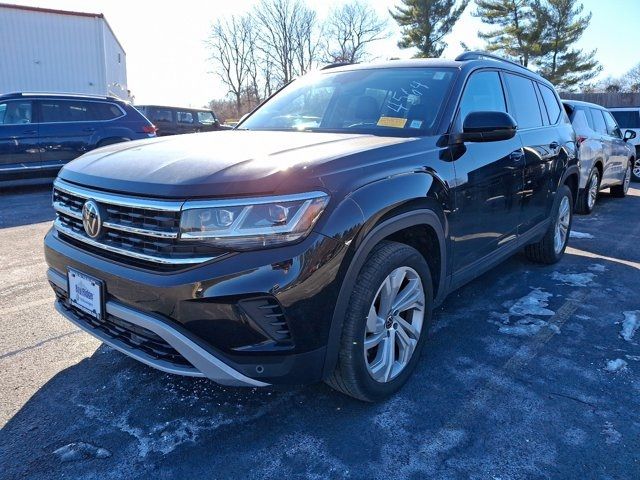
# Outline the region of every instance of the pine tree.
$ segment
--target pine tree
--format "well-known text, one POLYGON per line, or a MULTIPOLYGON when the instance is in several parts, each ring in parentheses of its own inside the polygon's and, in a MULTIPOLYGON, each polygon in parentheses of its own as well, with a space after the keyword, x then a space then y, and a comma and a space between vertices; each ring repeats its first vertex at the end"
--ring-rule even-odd
POLYGON ((542 17, 543 10, 539 0, 476 0, 477 8, 473 15, 488 24, 495 25, 497 29, 487 32, 480 32, 478 36, 487 41, 487 50, 500 52, 509 57, 517 59, 523 66, 527 67, 529 62, 542 54, 542 48, 541 41, 544 24, 542 17))
POLYGON ((574 89, 579 85, 587 83, 599 74, 602 69, 594 58, 596 51, 586 52, 572 47, 580 38, 589 25, 591 18, 591 13, 581 16, 584 7, 575 0, 547 0, 542 9, 545 26, 544 36, 545 40, 542 47, 543 55, 539 63, 539 72, 557 86, 566 89, 574 89))
POLYGON ((417 57, 440 57, 447 45, 443 40, 450 32, 466 8, 470 0, 411 0, 402 0, 402 5, 395 7, 395 11, 390 11, 391 16, 402 28, 402 39, 398 43, 399 48, 409 48, 414 47, 418 49, 417 57))

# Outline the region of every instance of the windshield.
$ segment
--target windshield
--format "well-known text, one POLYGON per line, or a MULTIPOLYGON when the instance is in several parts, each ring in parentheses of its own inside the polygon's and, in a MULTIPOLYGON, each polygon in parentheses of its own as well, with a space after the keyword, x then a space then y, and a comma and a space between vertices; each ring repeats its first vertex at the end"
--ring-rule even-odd
POLYGON ((451 68, 381 68, 377 69, 318 73, 296 80, 272 98, 239 125, 239 129, 260 130, 278 130, 321 131, 383 135, 425 135, 431 132, 453 80, 456 70, 451 68))

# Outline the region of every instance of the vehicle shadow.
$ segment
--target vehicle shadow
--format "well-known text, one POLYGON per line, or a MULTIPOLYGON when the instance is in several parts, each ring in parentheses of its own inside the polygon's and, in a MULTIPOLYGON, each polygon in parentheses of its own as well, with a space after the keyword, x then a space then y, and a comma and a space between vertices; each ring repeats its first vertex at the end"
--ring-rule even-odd
POLYGON ((43 185, 24 187, 0 187, 0 229, 33 224, 53 220, 55 216, 51 203, 51 184, 43 185))

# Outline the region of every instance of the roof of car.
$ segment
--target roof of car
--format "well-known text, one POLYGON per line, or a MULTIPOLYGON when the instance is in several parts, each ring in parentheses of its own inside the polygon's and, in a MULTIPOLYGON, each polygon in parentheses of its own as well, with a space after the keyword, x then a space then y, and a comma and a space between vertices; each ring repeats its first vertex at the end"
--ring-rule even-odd
POLYGON ((517 73, 522 73, 546 84, 551 85, 549 82, 538 74, 521 65, 506 59, 482 52, 466 52, 468 58, 465 58, 465 54, 459 55, 456 60, 451 60, 436 58, 423 58, 379 61, 331 66, 321 71, 322 73, 372 69, 401 68, 418 68, 422 67, 439 68, 448 68, 467 69, 471 70, 482 67, 496 67, 517 73))
POLYGON ((14 93, 0 94, 0 99, 4 100, 21 98, 42 97, 62 99, 72 99, 105 100, 126 103, 128 102, 117 97, 100 95, 80 94, 57 92, 59 93, 51 92, 12 92, 14 93))
POLYGON ((146 108, 151 107, 155 108, 176 109, 197 111, 206 112, 211 112, 213 109, 203 108, 190 107, 174 106, 167 105, 147 104, 136 104, 135 107, 138 108, 146 108))
POLYGON ((600 109, 602 110, 606 110, 606 108, 600 105, 593 103, 583 101, 573 100, 561 99, 561 100, 563 104, 567 104, 573 106, 582 106, 600 109))

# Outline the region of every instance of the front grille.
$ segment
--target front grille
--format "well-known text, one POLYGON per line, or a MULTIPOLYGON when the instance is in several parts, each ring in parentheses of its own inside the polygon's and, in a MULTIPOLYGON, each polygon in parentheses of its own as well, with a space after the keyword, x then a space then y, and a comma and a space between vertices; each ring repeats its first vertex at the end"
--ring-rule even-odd
POLYGON ((193 367, 184 357, 159 336, 149 330, 133 324, 109 314, 104 319, 99 320, 70 305, 64 298, 61 298, 64 308, 71 311, 76 317, 92 328, 99 330, 107 335, 111 338, 116 339, 122 342, 132 349, 139 350, 156 359, 165 361, 176 365, 183 366, 193 367))
POLYGON ((225 252, 203 243, 195 242, 183 242, 179 240, 180 216, 181 201, 159 201, 125 197, 89 190, 58 181, 54 184, 53 202, 57 217, 54 224, 58 232, 63 238, 71 243, 94 253, 131 263, 131 259, 142 266, 152 266, 177 267, 205 262, 225 252), (94 199, 100 208, 103 232, 94 240, 86 234, 82 220, 82 208, 87 199, 94 199))

